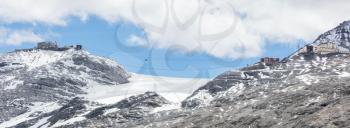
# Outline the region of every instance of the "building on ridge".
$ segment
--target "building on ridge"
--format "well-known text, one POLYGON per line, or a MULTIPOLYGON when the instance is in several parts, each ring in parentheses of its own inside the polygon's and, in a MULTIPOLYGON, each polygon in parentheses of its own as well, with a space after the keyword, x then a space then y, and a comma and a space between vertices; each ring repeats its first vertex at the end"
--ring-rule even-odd
POLYGON ((265 64, 267 66, 273 66, 279 63, 279 58, 263 57, 265 58, 261 58, 260 62, 261 64, 265 64))

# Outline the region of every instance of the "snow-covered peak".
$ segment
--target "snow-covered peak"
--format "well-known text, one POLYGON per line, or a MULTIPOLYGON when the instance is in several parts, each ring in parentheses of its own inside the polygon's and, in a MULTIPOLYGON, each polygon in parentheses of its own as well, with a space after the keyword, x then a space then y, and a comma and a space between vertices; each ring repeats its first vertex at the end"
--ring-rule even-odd
POLYGON ((70 58, 74 55, 80 54, 81 55, 85 54, 88 55, 89 53, 85 51, 81 50, 77 51, 78 50, 71 49, 64 51, 56 51, 46 50, 42 50, 36 49, 38 50, 27 51, 23 51, 13 52, 6 54, 2 54, 0 58, 0 62, 15 63, 22 64, 28 67, 28 69, 32 69, 38 67, 55 62, 56 62, 63 59, 70 58))
POLYGON ((84 91, 97 86, 116 86, 124 83, 128 83, 130 75, 126 70, 116 62, 110 59, 93 55, 82 49, 50 50, 37 49, 30 49, 18 50, 14 52, 6 53, 0 55, 0 111, 4 116, 0 117, 0 123, 7 124, 7 122, 3 123, 5 121, 18 116, 26 120, 31 118, 27 117, 31 115, 21 114, 25 112, 28 114, 28 107, 32 106, 32 103, 39 102, 45 103, 50 102, 57 102, 58 104, 62 104, 70 100, 78 95, 85 96, 88 92, 84 91))
POLYGON ((310 43, 299 49, 285 58, 285 60, 290 59, 294 57, 299 55, 301 53, 307 53, 307 46, 313 46, 312 51, 318 54, 346 53, 350 53, 350 19, 349 21, 345 21, 341 23, 336 27, 320 35, 314 42, 310 43))
POLYGON ((341 25, 346 26, 350 26, 350 19, 349 21, 345 21, 342 23, 341 24, 341 25))
POLYGON ((38 67, 61 61, 64 61, 71 60, 76 57, 88 57, 89 60, 102 64, 103 64, 115 67, 121 67, 118 63, 111 59, 103 57, 95 56, 84 50, 79 50, 71 49, 63 51, 43 50, 37 49, 33 49, 35 50, 27 51, 22 51, 12 52, 4 54, 0 54, 0 63, 6 63, 11 64, 24 65, 29 70, 34 69, 38 67))
POLYGON ((348 51, 350 51, 350 21, 345 21, 333 29, 326 32, 318 37, 314 42, 314 44, 329 43, 333 43, 337 44, 340 49, 344 48, 345 49, 348 51))

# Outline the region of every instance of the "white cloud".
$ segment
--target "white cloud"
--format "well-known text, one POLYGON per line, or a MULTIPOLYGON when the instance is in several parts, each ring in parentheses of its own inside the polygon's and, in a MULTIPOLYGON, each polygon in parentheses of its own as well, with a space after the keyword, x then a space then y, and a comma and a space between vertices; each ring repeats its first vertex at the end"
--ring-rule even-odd
MULTIPOLYGON (((22 0, 18 1, 8 0, 2 0, 0 3, 0 22, 4 23, 27 22, 35 24, 40 23, 65 26, 71 17, 78 17, 85 21, 89 16, 93 15, 112 23, 118 22, 121 19, 129 21, 143 28, 148 36, 149 41, 148 45, 160 48, 167 48, 175 46, 182 46, 184 51, 193 51, 204 52, 218 57, 245 58, 258 56, 262 54, 266 39, 281 43, 292 43, 299 39, 302 39, 310 42, 320 34, 333 27, 345 20, 349 20, 350 13, 350 1, 346 0, 335 0, 331 1, 327 0, 266 0, 116 0, 49 0, 22 0)), ((145 43, 140 42, 133 39, 132 43, 143 45, 145 43)))
POLYGON ((131 35, 128 39, 128 43, 132 46, 147 46, 147 41, 143 38, 135 35, 131 35))
POLYGON ((36 42, 43 41, 43 38, 39 35, 36 34, 29 30, 9 30, 4 28, 0 28, 0 45, 4 44, 7 45, 19 45, 23 43, 32 43, 36 42))

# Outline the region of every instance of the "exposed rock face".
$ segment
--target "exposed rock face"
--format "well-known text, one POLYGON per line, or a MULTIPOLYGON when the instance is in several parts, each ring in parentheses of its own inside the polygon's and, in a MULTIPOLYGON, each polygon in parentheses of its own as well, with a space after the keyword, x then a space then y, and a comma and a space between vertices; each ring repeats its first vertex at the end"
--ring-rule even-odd
POLYGON ((60 126, 64 128, 69 127, 75 128, 73 127, 127 127, 130 122, 143 120, 144 117, 148 116, 153 109, 170 103, 169 101, 157 94, 153 92, 147 92, 140 95, 130 97, 120 101, 115 104, 101 107, 95 109, 91 111, 85 115, 86 119, 82 121, 73 123, 75 124, 60 126))
POLYGON ((86 108, 85 104, 89 102, 83 100, 79 98, 74 98, 61 108, 60 109, 56 111, 51 113, 52 116, 48 119, 48 122, 50 122, 50 125, 54 124, 61 120, 67 120, 74 117, 74 116, 82 113, 85 112, 86 108))
POLYGON ((77 51, 72 49, 65 51, 55 51, 37 50, 25 52, 24 51, 5 54, 0 56, 0 63, 2 64, 0 67, 0 112, 2 116, 0 116, 0 124, 5 121, 22 114, 30 111, 30 107, 35 105, 32 103, 41 103, 56 102, 60 104, 66 103, 70 100, 78 95, 85 94, 84 88, 85 89, 96 84, 110 86, 118 86, 116 84, 127 83, 130 76, 125 70, 114 61, 104 58, 92 55, 82 50, 77 51))
POLYGON ((324 43, 336 43, 339 47, 343 48, 339 50, 341 50, 350 51, 350 21, 345 21, 335 28, 319 36, 319 37, 313 42, 317 44, 324 43))
POLYGON ((154 92, 148 92, 135 96, 131 96, 116 103, 111 105, 105 105, 92 102, 77 97, 72 99, 61 107, 51 112, 42 114, 19 124, 13 127, 59 127, 66 128, 73 127, 71 128, 80 127, 128 127, 136 121, 142 121, 144 117, 150 115, 153 109, 170 103, 166 99, 154 92))
POLYGON ((87 118, 94 118, 98 116, 101 116, 106 110, 115 108, 122 109, 132 109, 149 108, 153 108, 160 107, 165 104, 169 104, 169 101, 168 101, 159 95, 153 92, 145 92, 147 93, 136 96, 132 96, 117 103, 113 105, 102 107, 95 110, 86 115, 87 118))
POLYGON ((56 127, 55 125, 58 123, 66 121, 72 119, 76 118, 78 114, 79 115, 83 114, 88 111, 89 111, 87 107, 99 106, 98 105, 98 104, 90 102, 78 97, 71 99, 68 103, 65 104, 61 107, 56 109, 51 112, 39 114, 37 116, 33 116, 33 118, 26 121, 20 123, 12 127, 20 128, 29 127, 56 127))

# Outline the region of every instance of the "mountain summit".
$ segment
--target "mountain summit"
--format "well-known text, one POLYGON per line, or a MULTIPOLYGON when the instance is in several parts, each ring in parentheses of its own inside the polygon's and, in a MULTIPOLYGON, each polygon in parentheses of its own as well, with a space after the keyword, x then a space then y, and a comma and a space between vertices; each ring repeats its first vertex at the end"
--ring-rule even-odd
POLYGON ((5 121, 29 111, 31 107, 47 105, 48 104, 62 104, 75 97, 86 93, 85 90, 95 85, 115 86, 123 83, 127 83, 130 76, 121 66, 114 61, 109 59, 92 55, 86 51, 72 48, 65 49, 60 51, 35 48, 34 49, 18 50, 17 51, 1 55, 0 56, 0 112, 2 115, 0 118, 0 124, 5 121))
POLYGON ((347 51, 350 51, 350 21, 345 21, 338 26, 333 29, 326 32, 318 37, 314 42, 315 44, 330 43, 334 43, 341 48, 342 48, 347 51))

